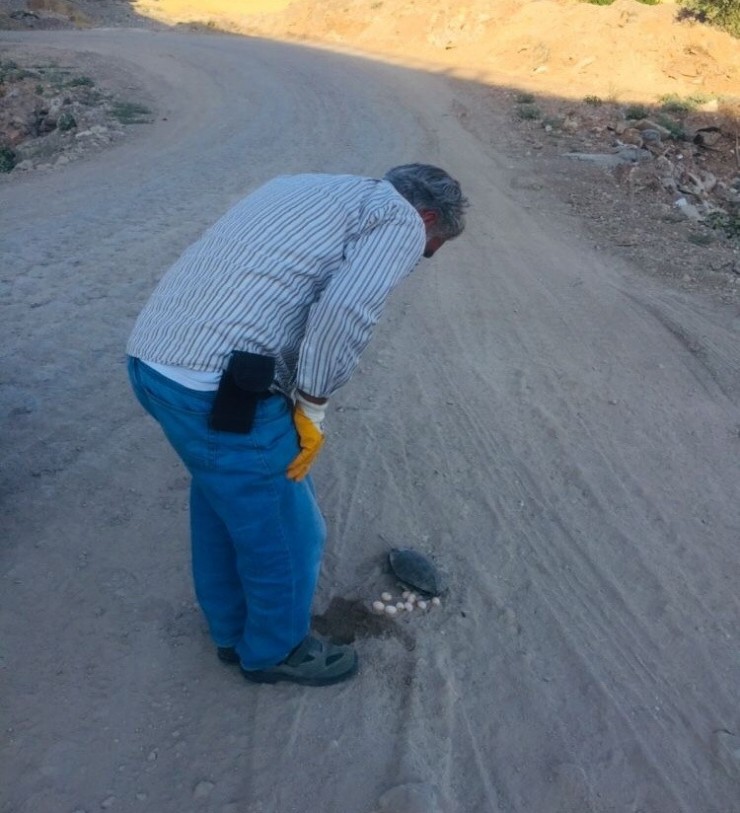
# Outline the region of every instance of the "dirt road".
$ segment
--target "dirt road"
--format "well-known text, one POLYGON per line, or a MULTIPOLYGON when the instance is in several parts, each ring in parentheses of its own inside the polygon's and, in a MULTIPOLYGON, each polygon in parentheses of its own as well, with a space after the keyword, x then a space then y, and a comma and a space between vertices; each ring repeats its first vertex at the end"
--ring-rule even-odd
POLYGON ((467 95, 444 78, 319 50, 228 37, 116 30, 1 35, 1 40, 98 53, 118 63, 157 112, 157 121, 120 146, 58 171, 36 173, 1 184, 3 505, 1 809, 6 813, 121 811, 245 813, 410 813, 409 788, 383 793, 409 782, 437 813, 740 813, 739 485, 740 316, 714 300, 665 288, 589 246, 559 204, 520 183, 527 171, 479 142, 454 114, 467 95), (167 264, 238 197, 273 174, 307 170, 377 174, 409 159, 440 163, 458 177, 473 203, 466 235, 423 266, 398 290, 356 375, 329 411, 329 441, 315 474, 331 532, 315 609, 330 627, 342 627, 336 599, 368 600, 393 583, 381 568, 389 544, 411 544, 438 556, 452 586, 441 608, 390 623, 382 636, 372 624, 357 629, 362 668, 355 682, 326 690, 252 686, 216 661, 191 593, 187 545, 187 477, 127 388, 122 350, 135 316, 167 264))

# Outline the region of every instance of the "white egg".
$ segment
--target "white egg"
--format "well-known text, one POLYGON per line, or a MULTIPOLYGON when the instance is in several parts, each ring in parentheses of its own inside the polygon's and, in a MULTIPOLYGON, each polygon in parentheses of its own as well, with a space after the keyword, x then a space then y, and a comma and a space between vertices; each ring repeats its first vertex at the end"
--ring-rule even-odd
POLYGON ((403 602, 397 602, 396 604, 396 608, 399 610, 401 610, 405 609, 405 603, 403 602))
POLYGON ((413 611, 414 607, 414 605, 410 602, 406 602, 404 606, 406 611, 413 611))
POLYGON ((385 608, 385 613, 389 615, 394 615, 397 613, 397 609, 395 606, 391 605, 386 605, 385 608))
POLYGON ((384 612, 386 605, 381 601, 374 601, 372 605, 373 612, 380 613, 384 612))
POLYGON ((431 603, 435 606, 440 606, 441 602, 440 598, 436 596, 432 598, 431 603))
POLYGON ((410 593, 407 598, 408 601, 412 603, 416 602, 418 598, 416 594, 414 593, 410 593))
POLYGON ((384 602, 388 602, 392 600, 392 596, 391 594, 387 592, 383 592, 380 597, 384 602))
POLYGON ((427 606, 427 602, 423 600, 421 600, 417 602, 417 607, 422 610, 426 610, 427 606))
POLYGON ((402 592, 401 596, 404 600, 408 600, 410 595, 410 592, 407 590, 402 592))

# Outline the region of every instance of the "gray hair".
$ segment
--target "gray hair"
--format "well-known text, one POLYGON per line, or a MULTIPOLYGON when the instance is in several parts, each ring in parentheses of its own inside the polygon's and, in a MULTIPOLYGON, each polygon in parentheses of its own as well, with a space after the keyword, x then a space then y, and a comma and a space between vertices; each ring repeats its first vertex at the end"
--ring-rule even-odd
POLYGON ((385 174, 384 179, 393 185, 398 192, 418 211, 429 210, 437 213, 438 221, 433 230, 433 235, 448 240, 460 235, 465 227, 464 212, 469 203, 462 193, 460 184, 443 170, 433 165, 414 163, 394 167, 385 174))

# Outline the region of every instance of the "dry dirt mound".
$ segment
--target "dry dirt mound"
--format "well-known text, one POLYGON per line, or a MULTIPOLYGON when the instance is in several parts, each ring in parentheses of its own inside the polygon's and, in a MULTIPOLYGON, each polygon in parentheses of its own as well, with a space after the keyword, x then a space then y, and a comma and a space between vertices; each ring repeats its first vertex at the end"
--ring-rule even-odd
POLYGON ((624 101, 653 101, 667 93, 739 94, 740 82, 740 42, 724 32, 677 17, 678 8, 673 2, 650 7, 632 0, 619 0, 606 8, 572 0, 473 0, 452 4, 443 0, 329 0, 319 4, 306 0, 286 4, 283 0, 262 0, 257 4, 224 0, 134 0, 137 13, 166 23, 198 22, 245 33, 282 38, 289 37, 350 47, 404 62, 442 68, 464 76, 574 98, 591 93, 624 101))

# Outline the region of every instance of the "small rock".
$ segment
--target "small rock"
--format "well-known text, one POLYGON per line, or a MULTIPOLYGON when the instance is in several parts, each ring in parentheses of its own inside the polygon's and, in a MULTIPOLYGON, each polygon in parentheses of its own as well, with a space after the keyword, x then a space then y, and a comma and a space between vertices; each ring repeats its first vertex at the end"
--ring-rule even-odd
POLYGON ((147 797, 148 798, 146 793, 142 792, 138 792, 136 795, 136 799, 141 802, 146 801, 147 797))
POLYGON ((567 132, 573 133, 577 132, 580 128, 580 121, 577 116, 571 113, 568 113, 563 120, 562 125, 562 129, 567 132))
POLYGON ((147 760, 151 762, 155 761, 158 757, 158 749, 152 749, 154 750, 150 751, 147 757, 147 760))
POLYGON ((438 795, 436 789, 432 786, 419 783, 409 783, 397 786, 384 793, 379 802, 379 813, 441 813, 438 795))
POLYGON ((105 809, 109 809, 115 804, 116 800, 115 796, 111 795, 101 802, 100 808, 105 809))
POLYGON ((662 139, 661 133, 657 129, 647 128, 641 131, 642 138, 644 143, 656 144, 660 144, 662 139))
POLYGON ((194 789, 193 796, 197 799, 201 799, 207 797, 211 792, 215 786, 213 782, 206 780, 198 782, 194 789))

